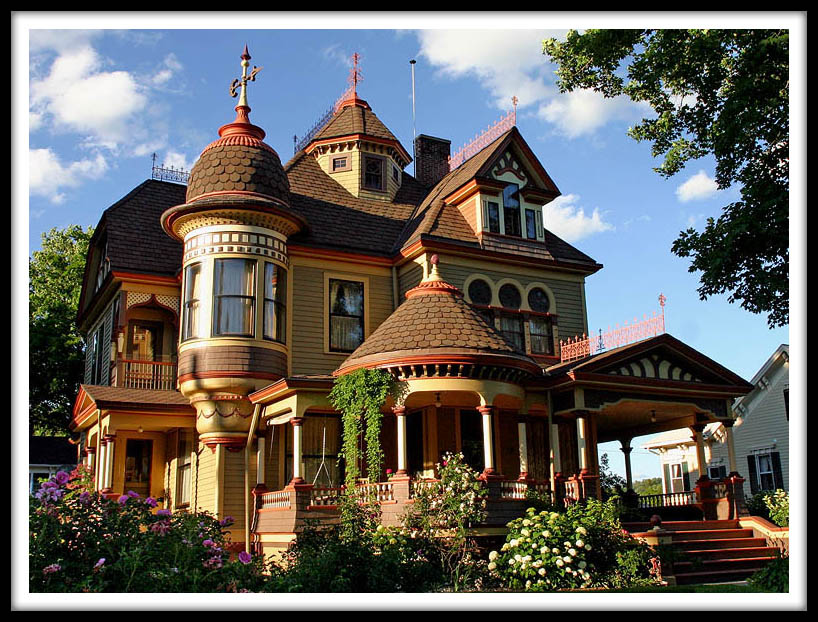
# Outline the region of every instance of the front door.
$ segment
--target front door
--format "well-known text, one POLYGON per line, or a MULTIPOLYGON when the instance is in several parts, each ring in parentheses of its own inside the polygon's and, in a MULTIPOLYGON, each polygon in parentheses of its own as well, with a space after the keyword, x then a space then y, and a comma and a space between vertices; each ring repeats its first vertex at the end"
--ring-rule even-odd
POLYGON ((124 492, 133 491, 145 497, 150 495, 150 479, 152 456, 152 440, 136 439, 127 439, 126 447, 124 492))

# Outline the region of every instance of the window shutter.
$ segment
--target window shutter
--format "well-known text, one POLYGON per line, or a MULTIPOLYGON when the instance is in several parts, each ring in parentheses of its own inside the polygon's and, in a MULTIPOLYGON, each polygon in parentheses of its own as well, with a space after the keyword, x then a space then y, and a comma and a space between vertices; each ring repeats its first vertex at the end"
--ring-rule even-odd
POLYGON ((747 455, 748 465, 749 481, 752 495, 754 495, 759 491, 758 479, 755 456, 753 455, 747 455))
POLYGON ((538 239, 543 239, 544 237, 542 217, 542 208, 535 211, 536 225, 536 231, 538 239))
POLYGON ((690 483, 690 479, 688 467, 688 463, 686 461, 682 463, 682 472, 684 488, 685 491, 691 491, 690 483))
POLYGON ((664 489, 667 493, 672 492, 672 485, 670 477, 670 470, 669 466, 666 462, 663 466, 664 483, 665 483, 664 489))
POLYGON ((489 231, 489 224, 488 203, 485 199, 482 202, 482 231, 489 231))
POLYGON ((784 489, 783 477, 779 452, 771 452, 771 459, 773 471, 774 480, 774 484, 776 489, 784 489))

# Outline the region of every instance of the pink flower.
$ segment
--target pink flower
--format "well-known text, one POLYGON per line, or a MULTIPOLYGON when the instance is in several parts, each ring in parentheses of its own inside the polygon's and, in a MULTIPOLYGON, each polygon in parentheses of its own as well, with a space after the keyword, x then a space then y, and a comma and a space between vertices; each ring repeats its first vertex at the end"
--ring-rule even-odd
POLYGON ((205 539, 202 543, 204 547, 210 547, 214 545, 214 544, 213 540, 209 539, 205 539))
POLYGON ((127 493, 128 497, 136 498, 140 497, 140 495, 134 491, 130 490, 127 493))
POLYGON ((146 505, 147 505, 152 508, 158 506, 157 502, 154 498, 149 496, 145 500, 146 505))
POLYGON ((98 568, 102 567, 105 564, 106 560, 106 558, 100 558, 96 564, 95 563, 94 570, 100 569, 98 568))
POLYGON ((241 563, 246 564, 250 563, 252 559, 252 555, 249 553, 245 551, 241 551, 238 556, 238 558, 241 563))
POLYGON ((121 495, 117 500, 120 505, 125 505, 129 499, 130 497, 126 495, 121 495))
POLYGON ((161 509, 156 512, 157 517, 158 516, 171 516, 172 512, 168 509, 161 509))
POLYGON ((163 536, 167 534, 170 530, 170 525, 168 521, 158 521, 151 526, 151 531, 158 534, 163 536))
POLYGON ((47 566, 43 568, 43 574, 46 575, 54 573, 60 570, 61 570, 61 568, 60 564, 56 563, 47 566))

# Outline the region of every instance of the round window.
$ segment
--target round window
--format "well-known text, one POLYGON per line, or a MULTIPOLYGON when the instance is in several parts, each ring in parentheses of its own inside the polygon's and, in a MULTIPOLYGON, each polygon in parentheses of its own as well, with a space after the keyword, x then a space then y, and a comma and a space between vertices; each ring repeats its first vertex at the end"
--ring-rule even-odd
POLYGON ((488 305, 491 303, 492 296, 492 292, 491 288, 487 282, 481 279, 476 279, 470 283, 468 289, 469 298, 473 304, 488 305))
POLYGON ((532 311, 545 313, 549 311, 550 305, 550 300, 547 293, 541 288, 533 288, 528 295, 528 302, 529 306, 532 311))
POLYGON ((519 289, 515 286, 511 284, 504 284, 499 291, 499 299, 501 304, 504 308, 515 309, 519 309, 521 305, 521 295, 519 289))

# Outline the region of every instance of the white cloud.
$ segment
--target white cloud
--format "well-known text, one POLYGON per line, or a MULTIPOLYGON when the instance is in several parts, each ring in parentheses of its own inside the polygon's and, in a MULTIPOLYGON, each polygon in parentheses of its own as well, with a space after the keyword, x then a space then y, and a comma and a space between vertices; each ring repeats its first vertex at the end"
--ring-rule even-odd
POLYGON ((103 145, 109 146, 121 144, 133 136, 138 114, 143 111, 147 103, 144 90, 128 72, 122 71, 105 72, 101 70, 103 63, 93 48, 84 45, 59 54, 52 64, 49 74, 43 80, 35 80, 31 87, 31 111, 43 120, 49 119, 54 131, 80 133, 86 136, 85 143, 96 146, 103 145))
POLYGON ((181 169, 186 171, 190 171, 194 163, 188 161, 186 155, 169 149, 166 154, 162 165, 167 168, 172 167, 176 169, 181 169))
POLYGON ((585 216, 585 209, 576 205, 580 197, 574 193, 558 197, 550 203, 544 206, 544 225, 550 231, 569 242, 574 242, 597 233, 614 230, 614 226, 604 220, 598 208, 594 208, 590 216, 585 216))
POLYGON ((156 86, 160 86, 165 84, 171 80, 177 73, 183 69, 183 65, 179 61, 175 54, 171 53, 165 57, 162 64, 155 74, 149 80, 156 86))
POLYGON ((639 119, 650 110, 648 105, 634 103, 625 95, 607 99, 597 92, 590 90, 581 90, 562 94, 553 98, 546 104, 541 105, 538 111, 538 116, 556 126, 558 132, 569 138, 592 134, 609 122, 619 120, 631 121, 639 119))
POLYGON ((48 198, 52 203, 59 204, 64 200, 65 196, 60 190, 64 188, 76 187, 88 179, 96 179, 102 176, 108 168, 107 162, 101 154, 97 154, 93 159, 87 159, 76 161, 65 166, 51 149, 29 149, 29 189, 31 194, 48 198))
POLYGON ((476 31, 472 30, 426 30, 417 32, 421 46, 420 54, 445 75, 456 78, 475 76, 484 88, 492 94, 499 109, 506 110, 511 108, 510 98, 514 95, 518 96, 520 108, 533 105, 554 94, 552 67, 542 53, 542 42, 546 37, 562 37, 566 31, 528 30, 504 31, 500 30, 476 31))
POLYGON ((686 202, 694 200, 701 200, 706 199, 714 195, 718 190, 715 180, 710 178, 704 170, 700 170, 697 174, 691 177, 676 189, 676 194, 680 202, 686 202))

